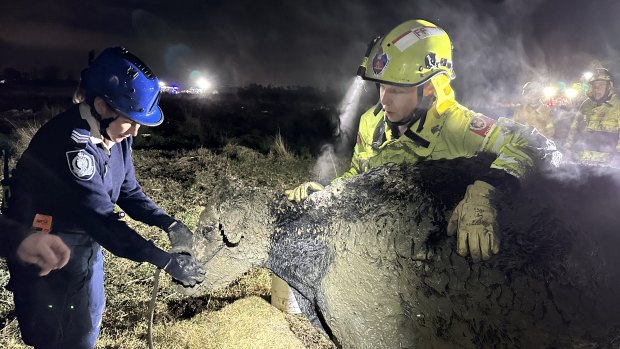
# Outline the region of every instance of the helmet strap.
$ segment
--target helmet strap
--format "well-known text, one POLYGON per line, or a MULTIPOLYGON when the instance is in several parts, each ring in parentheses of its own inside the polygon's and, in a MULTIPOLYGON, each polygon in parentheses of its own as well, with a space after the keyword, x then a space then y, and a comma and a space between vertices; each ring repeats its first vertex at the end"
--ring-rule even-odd
POLYGON ((104 138, 108 140, 112 141, 112 140, 107 131, 107 129, 109 126, 116 118, 112 118, 110 119, 105 119, 100 122, 100 132, 103 137, 104 138))
POLYGON ((102 137, 105 139, 112 141, 107 131, 107 129, 112 122, 117 119, 118 115, 117 117, 104 119, 101 116, 96 110, 94 107, 94 103, 91 103, 91 113, 99 123, 99 131, 102 137))

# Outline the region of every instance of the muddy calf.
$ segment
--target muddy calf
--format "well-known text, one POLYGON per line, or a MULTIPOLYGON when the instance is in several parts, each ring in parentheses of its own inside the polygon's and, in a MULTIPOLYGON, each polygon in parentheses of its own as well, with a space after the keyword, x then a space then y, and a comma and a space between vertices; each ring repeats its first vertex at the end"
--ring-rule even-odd
POLYGON ((612 175, 598 169, 567 167, 551 173, 533 175, 516 195, 506 199, 499 208, 499 222, 502 232, 502 251, 488 262, 475 264, 455 253, 455 240, 445 235, 447 219, 471 182, 488 168, 488 161, 479 159, 429 162, 418 165, 390 165, 373 170, 312 195, 300 205, 291 204, 280 194, 265 188, 228 188, 203 212, 196 236, 197 256, 206 266, 207 279, 194 293, 227 286, 253 267, 266 267, 292 285, 303 313, 343 348, 569 348, 618 346, 615 337, 620 335, 620 303, 615 295, 620 289, 620 219, 619 186, 612 175))

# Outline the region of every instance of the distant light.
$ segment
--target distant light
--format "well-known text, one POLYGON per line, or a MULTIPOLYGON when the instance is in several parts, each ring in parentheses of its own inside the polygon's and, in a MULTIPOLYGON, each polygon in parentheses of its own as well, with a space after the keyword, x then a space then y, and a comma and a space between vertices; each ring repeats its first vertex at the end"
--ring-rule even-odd
POLYGON ((179 86, 175 84, 169 85, 162 81, 159 82, 160 90, 163 93, 174 94, 178 94, 180 91, 179 86))
POLYGON ((197 79, 196 82, 197 87, 203 90, 207 90, 211 88, 212 87, 212 83, 207 79, 203 77, 201 77, 197 79))
POLYGON ((543 94, 544 94, 546 98, 550 98, 554 97, 557 93, 557 88, 553 86, 548 86, 543 89, 543 94))
POLYGON ((576 89, 572 88, 566 88, 564 94, 565 92, 565 96, 570 99, 577 97, 578 93, 578 92, 576 89))
POLYGON ((593 73, 588 71, 589 72, 584 72, 583 74, 583 78, 585 81, 589 81, 593 76, 593 73))
POLYGON ((4 80, 3 78, 1 81, 0 79, 0 84, 5 84, 6 82, 5 78, 4 80))

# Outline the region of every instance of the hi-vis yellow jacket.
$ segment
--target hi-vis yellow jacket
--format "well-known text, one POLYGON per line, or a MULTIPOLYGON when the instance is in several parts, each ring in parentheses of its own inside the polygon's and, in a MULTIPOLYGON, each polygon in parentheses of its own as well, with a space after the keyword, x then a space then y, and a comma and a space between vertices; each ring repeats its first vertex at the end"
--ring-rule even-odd
POLYGON ((419 161, 471 157, 481 152, 490 152, 498 155, 491 168, 502 170, 515 177, 522 178, 533 167, 535 159, 544 157, 546 151, 555 152, 555 144, 538 133, 534 128, 516 123, 509 119, 503 118, 496 120, 470 110, 455 102, 439 114, 434 105, 430 108, 425 117, 415 122, 401 137, 395 138, 386 121, 380 105, 369 109, 361 117, 358 134, 350 169, 335 180, 339 180, 350 177, 387 163, 415 163, 419 161))
POLYGON ((538 103, 537 105, 524 104, 515 109, 512 120, 519 123, 529 125, 535 128, 546 137, 553 138, 555 133, 554 124, 552 118, 551 109, 546 106, 542 103, 538 103))
POLYGON ((569 131, 566 143, 582 160, 591 161, 610 161, 620 150, 620 101, 615 92, 608 101, 598 104, 589 99, 583 102, 579 113, 573 122, 569 131))

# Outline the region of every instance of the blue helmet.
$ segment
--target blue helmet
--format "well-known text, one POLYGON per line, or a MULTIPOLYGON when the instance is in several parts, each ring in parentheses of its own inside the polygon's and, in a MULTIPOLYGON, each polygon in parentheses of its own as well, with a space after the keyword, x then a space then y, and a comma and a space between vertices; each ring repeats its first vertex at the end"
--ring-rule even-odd
POLYGON ((92 98, 101 97, 112 107, 136 123, 147 126, 157 126, 163 122, 163 114, 158 104, 160 96, 159 81, 150 68, 137 57, 121 46, 106 49, 93 60, 89 67, 82 72, 82 84, 86 91, 86 95, 92 98))

